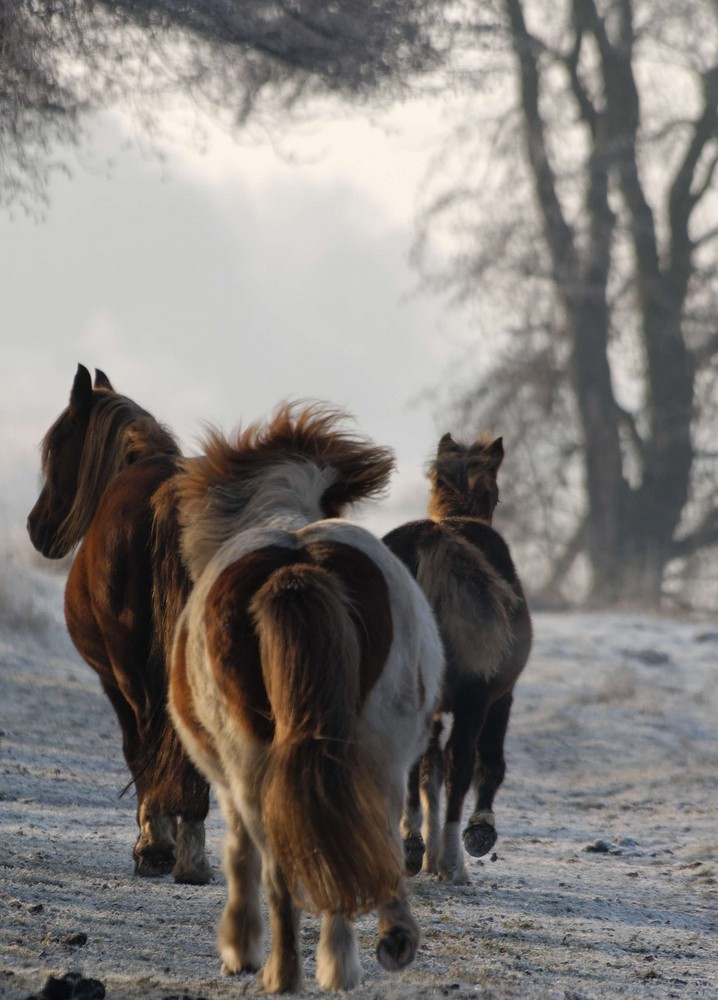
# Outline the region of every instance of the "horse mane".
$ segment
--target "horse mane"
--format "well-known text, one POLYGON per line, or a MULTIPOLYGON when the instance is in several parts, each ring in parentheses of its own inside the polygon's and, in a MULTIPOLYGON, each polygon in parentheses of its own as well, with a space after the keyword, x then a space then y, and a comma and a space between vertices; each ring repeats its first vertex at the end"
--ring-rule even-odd
POLYGON ((301 511, 309 523, 325 517, 340 517, 349 504, 383 494, 394 466, 393 452, 346 428, 349 415, 327 403, 294 401, 280 404, 268 422, 256 421, 230 439, 211 426, 203 443, 203 455, 182 461, 178 484, 184 555, 194 577, 198 574, 215 551, 239 530, 282 506, 301 511))
MULTIPOLYGON (((100 389, 93 392, 94 397, 80 460, 76 493, 70 510, 58 533, 68 551, 78 544, 87 531, 96 511, 100 498, 110 482, 121 469, 143 458, 161 454, 179 457, 181 453, 177 441, 170 431, 131 399, 110 391, 100 389)), ((51 445, 54 432, 64 418, 64 413, 49 430, 42 442, 42 466, 46 473, 51 459, 51 445)))

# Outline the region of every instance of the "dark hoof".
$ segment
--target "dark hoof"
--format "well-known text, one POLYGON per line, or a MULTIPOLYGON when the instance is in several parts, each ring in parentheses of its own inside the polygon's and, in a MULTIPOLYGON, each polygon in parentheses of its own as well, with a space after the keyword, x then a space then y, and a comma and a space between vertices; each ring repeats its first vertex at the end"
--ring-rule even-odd
POLYGON ((416 940, 402 928, 396 927, 380 939, 377 948, 377 959, 384 969, 394 972, 402 969, 409 965, 415 957, 417 946, 416 940))
POLYGON ((203 870, 194 869, 185 871, 173 871, 174 883, 188 885, 206 885, 211 881, 212 877, 211 869, 203 870))
POLYGON ((496 842, 497 838, 497 834, 494 827, 485 823, 477 823, 469 826, 463 831, 463 842, 467 853, 473 857, 481 857, 487 854, 492 848, 496 842))
POLYGON ((417 834, 412 834, 405 839, 403 843, 404 850, 405 872, 407 876, 414 876, 420 871, 422 866, 425 847, 422 837, 417 834))
POLYGON ((135 869, 135 874, 142 877, 155 878, 165 876, 173 871, 175 864, 175 857, 173 852, 160 852, 154 851, 152 852, 138 853, 134 851, 135 869))

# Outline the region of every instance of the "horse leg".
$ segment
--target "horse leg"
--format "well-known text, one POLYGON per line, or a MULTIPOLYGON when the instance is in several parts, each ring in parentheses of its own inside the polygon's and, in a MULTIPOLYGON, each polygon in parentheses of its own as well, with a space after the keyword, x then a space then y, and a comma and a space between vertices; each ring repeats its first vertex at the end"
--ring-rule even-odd
POLYGON ((177 828, 176 819, 160 809, 154 808, 150 805, 147 798, 140 798, 140 792, 138 788, 138 799, 137 820, 139 828, 139 834, 133 852, 135 863, 135 874, 145 877, 158 877, 168 874, 172 869, 175 862, 175 848, 177 828))
POLYGON ((443 779, 443 755, 440 743, 443 724, 439 717, 434 723, 428 747, 420 762, 420 796, 423 809, 423 836, 425 847, 423 871, 436 873, 440 847, 440 798, 443 779))
POLYGON ((327 990, 350 990, 359 984, 362 972, 353 923, 343 915, 323 913, 320 936, 317 952, 317 980, 320 987, 327 990))
POLYGON ((420 778, 421 758, 414 763, 409 773, 404 811, 400 826, 404 852, 405 873, 410 876, 417 874, 421 868, 424 854, 425 845, 421 834, 422 812, 420 797, 420 778))
POLYGON ((415 956, 420 939, 419 929, 410 912, 402 879, 399 893, 396 898, 379 905, 378 909, 380 938, 377 947, 377 958, 382 967, 389 971, 399 971, 411 963, 415 956))
POLYGON ((264 990, 271 993, 299 991, 302 983, 301 964, 298 939, 299 935, 299 910, 295 905, 286 883, 283 873, 272 857, 265 853, 263 857, 262 878, 269 911, 271 930, 271 944, 270 953, 262 971, 262 985, 264 990))
POLYGON ((184 814, 179 819, 177 826, 176 849, 176 860, 173 870, 173 876, 176 883, 200 885, 206 884, 211 880, 212 872, 211 867, 205 853, 205 829, 204 818, 193 819, 184 814))
POLYGON ((439 875, 442 880, 457 884, 465 884, 469 882, 460 835, 461 816, 465 797, 470 787, 475 767, 478 738, 483 726, 488 708, 488 688, 486 682, 479 678, 462 680, 454 692, 454 716, 452 732, 444 753, 446 792, 446 816, 442 834, 439 856, 439 875))
POLYGON ((163 800, 172 804, 173 812, 179 816, 176 844, 176 861, 173 871, 174 880, 178 883, 199 885, 208 883, 212 876, 212 870, 205 852, 205 822, 209 809, 209 785, 191 762, 173 727, 167 730, 171 744, 170 757, 177 765, 165 779, 165 786, 160 789, 163 800))
POLYGON ((135 711, 118 687, 103 681, 102 686, 116 714, 122 733, 123 753, 135 787, 138 801, 137 818, 139 833, 133 851, 136 874, 145 877, 159 877, 171 871, 175 861, 175 843, 176 821, 158 805, 152 794, 151 781, 146 773, 142 738, 135 711))
MULTIPOLYGON (((405 879, 400 877, 396 896, 378 905, 377 910, 379 921, 379 939, 376 951, 377 958, 382 967, 389 971, 400 971, 413 961, 420 939, 419 929, 411 914, 407 900, 405 879)), ((385 801, 388 809, 388 818, 396 840, 397 855, 401 857, 400 828, 400 821, 405 781, 405 776, 393 775, 388 770, 386 777, 385 801)), ((433 736, 438 740, 441 728, 434 726, 433 736)))
POLYGON ((227 880, 228 896, 218 930, 218 945, 222 961, 222 973, 226 975, 258 971, 262 963, 263 926, 259 895, 261 868, 260 855, 241 817, 232 803, 229 792, 218 788, 218 796, 226 821, 226 833, 224 853, 224 867, 227 880))
POLYGON ((490 851, 497 839, 494 816, 492 809, 494 797, 504 779, 506 768, 504 754, 504 744, 513 698, 511 690, 493 702, 479 738, 474 784, 477 792, 476 804, 463 835, 464 846, 469 854, 475 857, 482 857, 490 851))

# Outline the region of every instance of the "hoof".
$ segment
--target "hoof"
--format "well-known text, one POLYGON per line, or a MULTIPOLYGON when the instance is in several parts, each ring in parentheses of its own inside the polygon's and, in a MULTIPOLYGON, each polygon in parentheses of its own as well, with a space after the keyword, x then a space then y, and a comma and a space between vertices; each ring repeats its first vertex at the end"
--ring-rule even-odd
POLYGON ((234 960, 229 962, 223 961, 221 964, 221 975, 225 977, 242 975, 243 974, 255 974, 259 972, 261 965, 249 962, 245 964, 240 964, 234 960))
POLYGON ((403 841, 404 852, 405 872, 407 876, 415 876, 421 869, 423 861, 425 846, 422 837, 417 834, 412 834, 403 841))
POLYGON ((165 876, 171 872, 175 865, 175 857, 174 852, 149 851, 144 853, 134 852, 135 874, 141 877, 154 878, 165 876))
POLYGON ((208 863, 197 866, 179 869, 176 865, 173 871, 174 880, 177 884, 198 885, 206 885, 212 880, 212 870, 208 863))
POLYGON ((467 827, 463 832, 463 841, 465 849, 470 856, 475 857, 482 857, 488 853, 493 847, 497 839, 497 834, 494 827, 485 823, 476 823, 467 827))
POLYGON ((409 965, 415 957, 417 946, 416 939, 400 927, 395 927, 380 939, 377 948, 377 958, 382 967, 388 971, 397 972, 409 965))

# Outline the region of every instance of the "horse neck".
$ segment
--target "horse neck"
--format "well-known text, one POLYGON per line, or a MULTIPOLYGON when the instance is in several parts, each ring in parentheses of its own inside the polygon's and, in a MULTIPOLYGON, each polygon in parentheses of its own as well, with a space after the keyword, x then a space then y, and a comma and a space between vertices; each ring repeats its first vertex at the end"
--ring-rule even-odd
POLYGON ((454 518, 460 518, 491 526, 492 522, 492 515, 486 516, 480 516, 476 514, 470 503, 452 503, 449 505, 436 503, 433 497, 430 500, 428 509, 429 517, 437 523, 454 518))

